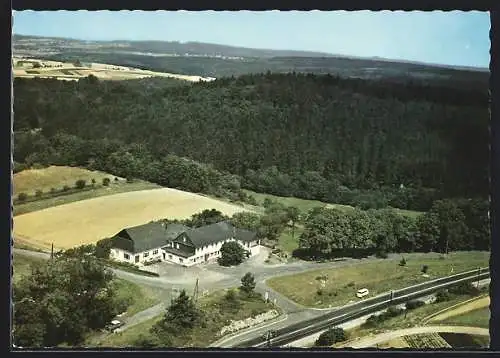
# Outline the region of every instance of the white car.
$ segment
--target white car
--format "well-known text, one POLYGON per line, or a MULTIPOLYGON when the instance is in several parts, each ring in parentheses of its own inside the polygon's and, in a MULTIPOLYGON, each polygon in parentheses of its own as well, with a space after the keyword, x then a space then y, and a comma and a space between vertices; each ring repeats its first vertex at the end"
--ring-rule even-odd
POLYGON ((357 297, 360 298, 367 296, 369 294, 369 290, 366 288, 362 288, 364 289, 359 289, 356 294, 357 297))

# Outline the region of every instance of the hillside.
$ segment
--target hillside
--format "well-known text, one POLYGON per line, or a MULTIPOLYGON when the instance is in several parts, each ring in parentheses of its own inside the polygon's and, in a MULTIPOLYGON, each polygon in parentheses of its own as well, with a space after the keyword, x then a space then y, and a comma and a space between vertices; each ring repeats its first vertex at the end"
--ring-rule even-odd
POLYGON ((426 210, 434 198, 441 196, 486 196, 488 188, 488 114, 487 89, 427 87, 411 83, 397 85, 383 81, 343 79, 331 76, 266 74, 220 79, 213 82, 179 86, 167 86, 159 78, 120 83, 83 80, 76 83, 61 83, 57 81, 15 79, 15 138, 14 159, 21 163, 93 165, 93 168, 125 177, 137 177, 171 187, 183 184, 186 191, 203 192, 213 185, 205 179, 187 174, 191 169, 172 169, 183 160, 175 160, 167 166, 176 173, 168 176, 157 171, 167 154, 185 157, 209 164, 222 173, 231 173, 242 177, 241 186, 255 191, 351 205, 392 206, 404 209, 426 210), (369 198, 364 194, 352 190, 378 191, 378 198, 369 198))
POLYGON ((479 89, 488 87, 489 72, 485 69, 462 68, 376 58, 364 58, 344 56, 317 52, 253 49, 222 45, 193 42, 184 43, 161 41, 84 41, 60 38, 50 38, 13 35, 13 54, 20 56, 29 56, 51 60, 71 62, 77 61, 105 63, 161 72, 177 73, 196 76, 215 77, 235 76, 252 73, 280 72, 328 73, 348 78, 383 79, 399 82, 410 79, 422 83, 450 86, 465 86, 479 89))

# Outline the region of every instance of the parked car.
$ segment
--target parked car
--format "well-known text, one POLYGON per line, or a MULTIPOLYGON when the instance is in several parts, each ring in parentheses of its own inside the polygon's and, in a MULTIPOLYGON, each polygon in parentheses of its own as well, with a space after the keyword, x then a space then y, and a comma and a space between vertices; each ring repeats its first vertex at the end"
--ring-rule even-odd
POLYGON ((357 297, 360 298, 367 296, 369 294, 369 290, 366 288, 361 288, 363 289, 359 289, 356 294, 357 297))
POLYGON ((118 328, 122 327, 125 323, 121 321, 114 319, 116 320, 112 320, 106 327, 106 331, 107 330, 111 332, 115 332, 118 328))

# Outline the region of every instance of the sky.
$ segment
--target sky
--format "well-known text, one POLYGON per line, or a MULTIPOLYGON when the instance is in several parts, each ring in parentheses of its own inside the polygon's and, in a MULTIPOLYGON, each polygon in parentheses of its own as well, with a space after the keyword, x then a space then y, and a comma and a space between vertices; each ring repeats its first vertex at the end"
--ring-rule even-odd
POLYGON ((13 34, 61 37, 85 40, 128 40, 195 41, 254 48, 317 51, 335 54, 366 57, 376 56, 391 59, 460 66, 489 67, 489 36, 490 22, 489 13, 476 11, 470 12, 455 11, 449 12, 357 11, 353 12, 341 11, 324 12, 320 11, 266 11, 262 12, 254 11, 154 11, 13 11, 13 34))

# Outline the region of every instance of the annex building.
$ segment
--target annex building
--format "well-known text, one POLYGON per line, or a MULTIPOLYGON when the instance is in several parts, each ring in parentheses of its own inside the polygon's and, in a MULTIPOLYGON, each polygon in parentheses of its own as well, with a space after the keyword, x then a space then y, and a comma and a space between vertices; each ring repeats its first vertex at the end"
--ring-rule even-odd
POLYGON ((236 241, 253 256, 260 251, 260 242, 255 232, 234 227, 230 222, 224 221, 198 228, 190 228, 180 224, 165 224, 161 222, 153 222, 143 225, 124 229, 111 238, 112 246, 110 252, 110 258, 119 261, 140 265, 153 261, 166 261, 186 266, 190 266, 215 259, 221 256, 220 252, 223 242, 236 241))

